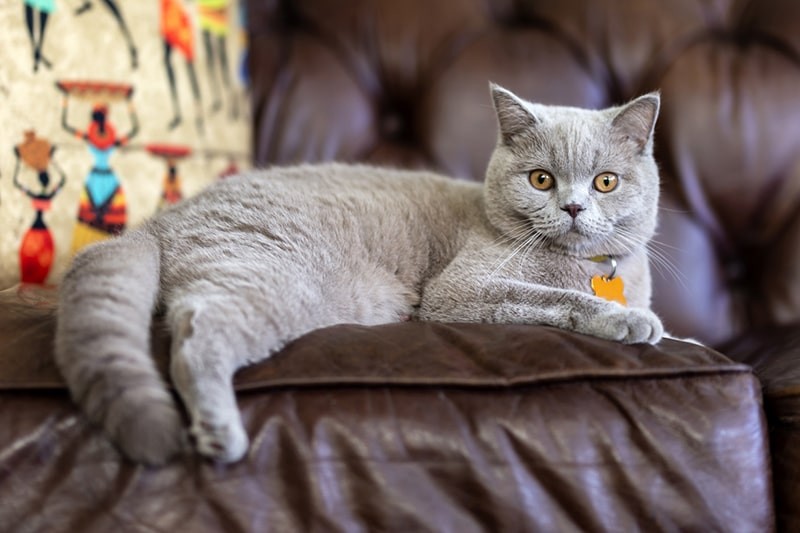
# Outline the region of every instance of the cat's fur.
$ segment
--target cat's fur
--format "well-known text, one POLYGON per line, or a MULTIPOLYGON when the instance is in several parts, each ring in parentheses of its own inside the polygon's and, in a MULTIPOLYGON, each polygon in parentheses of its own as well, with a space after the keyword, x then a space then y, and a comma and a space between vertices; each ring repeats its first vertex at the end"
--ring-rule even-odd
POLYGON ((249 446, 230 381, 236 369, 265 358, 305 332, 337 323, 379 324, 407 319, 544 324, 627 343, 659 341, 663 331, 660 321, 649 309, 651 290, 646 244, 655 230, 659 185, 651 138, 659 106, 658 94, 645 95, 625 106, 597 111, 530 104, 496 85, 491 88, 501 131, 482 186, 425 173, 333 164, 256 171, 223 181, 118 238, 90 247, 75 260, 61 287, 55 355, 74 398, 131 459, 160 464, 185 446, 179 413, 149 354, 149 327, 152 312, 161 309, 172 332, 171 378, 189 413, 195 445, 200 454, 225 462, 240 460, 249 446), (627 307, 592 296, 589 279, 608 270, 588 258, 599 255, 613 255, 626 284, 627 307), (555 176, 556 186, 547 192, 532 188, 528 173, 543 168, 555 176), (592 188, 593 177, 608 170, 619 175, 619 186, 608 194, 592 188), (576 203, 584 209, 574 218, 561 208, 576 203))

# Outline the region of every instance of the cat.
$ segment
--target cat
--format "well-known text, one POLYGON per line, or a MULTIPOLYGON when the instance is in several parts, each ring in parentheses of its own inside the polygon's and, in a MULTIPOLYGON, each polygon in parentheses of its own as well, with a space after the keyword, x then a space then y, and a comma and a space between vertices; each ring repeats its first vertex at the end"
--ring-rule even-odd
POLYGON ((625 343, 658 343, 664 331, 660 320, 649 308, 651 296, 647 244, 655 232, 659 187, 658 169, 653 156, 653 132, 660 105, 659 93, 646 94, 620 107, 592 110, 530 103, 494 83, 490 89, 500 131, 482 186, 425 172, 332 163, 252 171, 218 183, 117 238, 93 245, 78 255, 61 283, 55 345, 55 358, 74 398, 131 460, 161 465, 193 443, 198 453, 218 462, 236 462, 249 449, 231 382, 236 369, 263 360, 306 332, 338 323, 379 324, 405 320, 542 324, 625 343), (189 437, 182 427, 181 416, 149 353, 149 328, 153 312, 162 313, 172 335, 170 377, 190 417, 189 437), (624 281, 626 305, 594 295, 591 279, 624 281))

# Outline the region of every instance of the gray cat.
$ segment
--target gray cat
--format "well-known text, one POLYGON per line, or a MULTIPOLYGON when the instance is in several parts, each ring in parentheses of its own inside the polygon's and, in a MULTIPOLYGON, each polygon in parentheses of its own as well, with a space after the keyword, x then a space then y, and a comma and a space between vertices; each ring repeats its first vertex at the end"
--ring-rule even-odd
POLYGON ((532 104, 493 84, 491 91, 501 131, 482 186, 426 173, 333 164, 256 171, 221 182, 118 238, 92 246, 78 256, 62 283, 56 338, 56 359, 73 395, 93 422, 99 423, 131 459, 161 465, 187 445, 179 413, 149 354, 149 327, 153 311, 163 312, 172 335, 170 376, 188 411, 197 452, 217 461, 232 462, 240 459, 249 447, 230 380, 240 367, 265 359, 292 340, 312 330, 339 323, 380 324, 413 318, 418 320, 543 324, 626 343, 657 343, 664 332, 658 317, 649 310, 651 291, 646 246, 656 227, 659 178, 652 152, 652 138, 660 97, 649 93, 624 106, 597 111, 532 104), (627 306, 592 294, 614 280, 623 281, 627 306))

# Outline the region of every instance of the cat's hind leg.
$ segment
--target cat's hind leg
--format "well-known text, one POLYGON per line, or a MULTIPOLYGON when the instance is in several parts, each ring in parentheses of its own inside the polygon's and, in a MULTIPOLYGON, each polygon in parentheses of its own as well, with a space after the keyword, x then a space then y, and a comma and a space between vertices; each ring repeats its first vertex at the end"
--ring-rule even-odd
POLYGON ((384 270, 368 265, 365 270, 352 269, 362 274, 342 274, 336 270, 317 274, 318 278, 328 280, 324 288, 314 282, 313 276, 288 275, 287 261, 283 265, 284 275, 273 271, 269 280, 258 280, 258 276, 228 276, 224 283, 198 282, 167 299, 168 321, 173 335, 171 371, 172 380, 187 409, 191 422, 190 433, 194 438, 197 451, 206 457, 223 462, 236 462, 246 453, 248 444, 232 385, 232 376, 237 369, 266 358, 287 343, 314 329, 340 323, 379 324, 401 320, 412 313, 419 296, 384 270), (280 287, 279 295, 270 287, 280 287))
POLYGON ((213 297, 207 294, 187 299, 172 307, 168 317, 172 331, 171 378, 188 412, 190 419, 190 433, 198 453, 213 460, 226 463, 238 461, 247 452, 248 440, 237 404, 232 384, 233 373, 251 358, 260 333, 246 320, 249 313, 235 302, 231 295, 213 297))

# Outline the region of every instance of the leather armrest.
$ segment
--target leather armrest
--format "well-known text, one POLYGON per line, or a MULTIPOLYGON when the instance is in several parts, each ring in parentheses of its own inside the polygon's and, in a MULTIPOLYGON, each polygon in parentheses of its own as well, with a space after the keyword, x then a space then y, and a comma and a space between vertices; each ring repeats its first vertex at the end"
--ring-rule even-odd
MULTIPOLYGON (((263 531, 282 523, 282 530, 398 530, 451 529, 455 523, 460 530, 629 530, 671 527, 682 530, 772 530, 774 519, 768 451, 760 387, 748 366, 733 362, 714 350, 667 339, 658 345, 624 345, 545 327, 505 325, 408 322, 372 327, 341 325, 311 332, 269 359, 239 372, 235 379, 240 410, 252 444, 246 460, 222 469, 187 455, 159 470, 128 464, 101 434, 91 429, 68 399, 51 357, 53 310, 46 305, 37 311, 22 308, 12 317, 0 306, 0 468, 7 480, 0 484, 0 523, 18 524, 20 529, 57 531, 108 530, 124 520, 148 530, 218 531, 238 522, 263 531)), ((156 322, 153 339, 157 361, 163 370, 168 340, 156 322)))
POLYGON ((732 359, 750 365, 761 382, 768 421, 776 504, 776 517, 779 530, 790 531, 800 531, 800 323, 746 334, 725 344, 720 349, 732 359))

